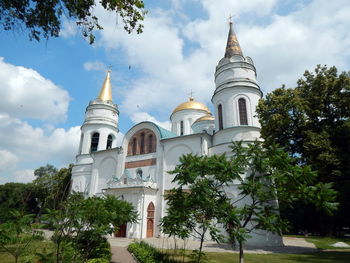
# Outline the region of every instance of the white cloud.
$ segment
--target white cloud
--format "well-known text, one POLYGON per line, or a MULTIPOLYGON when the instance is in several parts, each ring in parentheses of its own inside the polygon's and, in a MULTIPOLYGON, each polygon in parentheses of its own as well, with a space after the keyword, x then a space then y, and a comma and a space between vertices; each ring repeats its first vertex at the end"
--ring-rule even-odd
POLYGON ((154 117, 145 112, 136 112, 131 115, 131 120, 136 124, 145 121, 149 121, 154 123, 166 129, 171 130, 171 125, 170 121, 161 122, 159 121, 154 117))
POLYGON ((61 164, 70 162, 73 160, 78 148, 80 135, 80 126, 73 127, 66 131, 62 128, 57 128, 47 135, 43 128, 34 128, 26 122, 15 118, 11 118, 7 115, 0 115, 0 138, 2 149, 11 149, 12 153, 23 158, 29 158, 34 161, 42 160, 42 161, 54 158, 57 163, 61 164))
POLYGON ((28 170, 27 167, 33 168, 34 164, 38 167, 47 163, 50 163, 58 167, 61 167, 73 162, 78 149, 80 134, 80 127, 76 126, 66 130, 62 128, 56 128, 49 132, 46 131, 42 128, 35 128, 26 122, 16 118, 12 118, 8 115, 0 114, 0 140, 2 150, 0 154, 4 158, 1 173, 6 176, 9 180, 16 180, 20 178, 18 170, 28 170))
POLYGON ((1 101, 0 108, 0 113, 6 113, 12 117, 23 118, 30 118, 54 122, 62 121, 66 119, 66 116, 70 99, 68 92, 59 87, 49 80, 40 75, 37 71, 27 68, 6 63, 3 58, 0 57, 0 96, 7 99, 1 101))
POLYGON ((0 150, 0 172, 5 171, 11 169, 18 163, 18 159, 17 156, 10 152, 5 150, 0 150))
POLYGON ((30 169, 25 169, 23 170, 18 170, 13 173, 13 177, 15 182, 27 183, 32 182, 35 178, 34 174, 34 170, 30 169))
POLYGON ((105 64, 99 61, 88 61, 83 64, 84 69, 88 71, 105 71, 107 68, 105 64))
POLYGON ((222 1, 210 0, 196 1, 208 15, 204 18, 178 21, 178 10, 186 10, 186 2, 173 0, 172 10, 152 9, 144 21, 144 33, 140 35, 133 34, 128 35, 114 22, 118 19, 110 13, 106 14, 102 8, 97 8, 97 14, 102 17, 101 23, 104 28, 97 40, 97 45, 105 47, 110 52, 123 52, 129 64, 141 71, 141 75, 132 80, 128 80, 124 86, 123 99, 120 105, 121 112, 126 112, 134 122, 139 111, 150 112, 160 120, 166 120, 177 105, 187 100, 188 94, 193 89, 195 99, 205 103, 209 106, 214 89, 214 73, 216 64, 223 57, 228 29, 227 24, 227 17, 232 14, 237 35, 245 55, 252 57, 257 69, 258 81, 264 92, 270 91, 284 83, 293 87, 306 69, 312 70, 317 64, 335 65, 342 70, 349 68, 349 50, 350 38, 348 28, 350 24, 350 7, 345 0, 336 0, 331 2, 324 0, 315 0, 308 3, 297 1, 282 2, 275 0, 236 1, 228 0, 222 1), (283 15, 277 13, 278 8, 283 8, 283 15))
POLYGON ((74 36, 79 32, 78 27, 76 24, 76 21, 65 19, 63 19, 62 27, 60 32, 60 36, 65 37, 63 38, 68 38, 74 36))
POLYGON ((270 91, 284 84, 294 88, 297 79, 301 77, 303 73, 306 69, 310 70, 314 69, 317 64, 326 64, 330 66, 335 65, 342 70, 349 68, 349 53, 350 35, 348 29, 350 22, 350 5, 344 5, 344 1, 330 1, 317 0, 291 14, 284 16, 274 15, 270 24, 264 26, 256 25, 252 26, 248 25, 241 25, 239 37, 246 54, 252 57, 256 63, 260 83, 266 91, 270 91), (332 16, 328 15, 332 12, 332 16))

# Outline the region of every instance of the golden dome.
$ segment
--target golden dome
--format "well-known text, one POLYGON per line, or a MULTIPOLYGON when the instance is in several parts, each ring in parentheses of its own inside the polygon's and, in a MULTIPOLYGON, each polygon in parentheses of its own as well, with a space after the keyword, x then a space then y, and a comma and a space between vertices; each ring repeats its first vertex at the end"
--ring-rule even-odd
POLYGON ((197 119, 194 123, 201 122, 201 121, 205 121, 210 120, 208 121, 214 120, 214 118, 211 114, 207 114, 207 115, 201 117, 197 119))
POLYGON ((207 106, 203 105, 205 104, 193 100, 195 99, 191 98, 190 97, 189 101, 183 103, 177 106, 172 113, 172 114, 179 111, 184 110, 191 110, 189 109, 201 110, 206 111, 209 115, 210 113, 210 112, 207 106))

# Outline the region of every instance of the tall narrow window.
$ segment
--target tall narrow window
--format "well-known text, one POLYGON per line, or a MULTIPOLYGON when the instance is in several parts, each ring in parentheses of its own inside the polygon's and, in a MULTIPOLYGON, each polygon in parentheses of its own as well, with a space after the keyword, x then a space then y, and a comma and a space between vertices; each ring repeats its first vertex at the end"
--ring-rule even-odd
POLYGON ((146 237, 153 237, 154 233, 154 223, 155 207, 152 201, 148 206, 147 211, 147 226, 146 237))
POLYGON ((98 148, 99 138, 99 132, 98 134, 97 132, 93 134, 91 139, 91 143, 90 152, 93 153, 91 152, 96 152, 98 148))
POLYGON ((248 125, 247 113, 246 104, 246 100, 243 98, 241 98, 238 100, 239 112, 240 125, 248 125))
POLYGON ((84 134, 82 132, 81 134, 80 142, 79 149, 79 154, 83 153, 82 152, 82 147, 84 138, 84 134))
POLYGON ((140 138, 141 136, 141 140, 140 153, 143 154, 145 153, 145 134, 143 133, 141 133, 140 138))
POLYGON ((150 153, 154 152, 153 147, 153 135, 152 134, 148 136, 148 152, 150 153))
POLYGON ((180 123, 180 135, 182 136, 184 133, 184 123, 182 120, 180 123))
POLYGON ((218 116, 219 126, 219 130, 223 129, 223 121, 222 110, 222 106, 220 103, 218 106, 218 116))
POLYGON ((132 147, 132 155, 136 155, 137 147, 137 139, 135 138, 133 138, 132 147))
POLYGON ((112 147, 113 138, 112 135, 108 135, 107 140, 106 150, 107 149, 111 149, 112 147))

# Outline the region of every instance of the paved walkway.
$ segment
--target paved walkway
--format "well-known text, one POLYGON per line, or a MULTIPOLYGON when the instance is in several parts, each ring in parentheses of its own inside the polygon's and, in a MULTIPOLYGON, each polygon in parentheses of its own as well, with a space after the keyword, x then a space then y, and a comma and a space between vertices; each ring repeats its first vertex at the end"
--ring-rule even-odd
POLYGON ((112 258, 112 259, 111 263, 136 263, 136 262, 131 255, 127 250, 125 247, 113 246, 111 246, 112 258))
MULTIPOLYGON (((317 250, 313 243, 309 243, 303 238, 288 237, 284 237, 283 240, 284 246, 276 247, 246 247, 244 252, 249 253, 265 254, 272 253, 306 253, 313 252, 317 251, 317 250)), ((218 244, 214 242, 204 242, 203 247, 203 251, 212 252, 223 252, 238 253, 238 246, 234 251, 231 246, 227 244, 218 244)), ((148 238, 142 240, 156 247, 163 249, 171 249, 175 247, 175 243, 173 239, 167 238, 148 238)), ((113 250, 114 247, 124 248, 126 250, 127 245, 132 242, 137 240, 133 239, 121 238, 110 238, 109 241, 113 250)), ((185 248, 191 250, 199 248, 199 241, 188 240, 185 245, 185 248)), ((182 240, 176 240, 176 246, 182 248, 184 244, 182 240)), ((125 263, 127 263, 130 261, 125 261, 125 263)), ((119 261, 123 263, 124 261, 119 261)))

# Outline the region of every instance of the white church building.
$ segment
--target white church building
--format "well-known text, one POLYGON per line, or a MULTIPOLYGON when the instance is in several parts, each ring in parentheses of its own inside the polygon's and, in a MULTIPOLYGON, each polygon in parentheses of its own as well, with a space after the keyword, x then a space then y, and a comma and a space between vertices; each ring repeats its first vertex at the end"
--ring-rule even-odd
MULTIPOLYGON (((243 56, 231 22, 225 54, 216 67, 215 74, 215 86, 211 100, 213 104, 214 112, 213 116, 206 105, 191 98, 176 107, 170 115, 171 125, 171 131, 165 129, 152 122, 146 121, 136 124, 125 135, 120 147, 117 147, 118 119, 118 106, 112 102, 112 90, 110 80, 110 73, 108 72, 99 95, 96 99, 90 102, 86 109, 85 120, 81 128, 80 146, 72 174, 72 191, 82 192, 87 196, 107 194, 115 195, 133 204, 139 214, 139 222, 121 226, 116 236, 120 237, 137 238, 157 237, 162 236, 159 227, 160 220, 166 213, 166 202, 164 198, 167 192, 176 185, 172 182, 174 175, 168 173, 179 163, 180 156, 190 153, 201 155, 229 154, 231 150, 229 146, 231 142, 241 140, 249 143, 260 138, 260 124, 254 113, 262 93, 256 80, 257 74, 252 58, 243 56)), ((266 232, 261 232, 253 235, 246 244, 265 246, 277 246, 282 245, 282 237, 266 232)), ((233 187, 232 198, 238 197, 233 187)))

